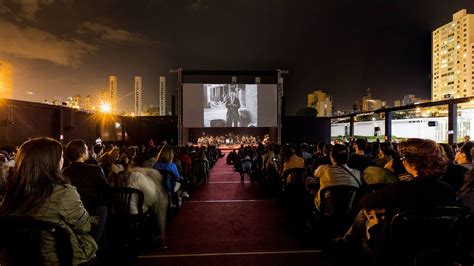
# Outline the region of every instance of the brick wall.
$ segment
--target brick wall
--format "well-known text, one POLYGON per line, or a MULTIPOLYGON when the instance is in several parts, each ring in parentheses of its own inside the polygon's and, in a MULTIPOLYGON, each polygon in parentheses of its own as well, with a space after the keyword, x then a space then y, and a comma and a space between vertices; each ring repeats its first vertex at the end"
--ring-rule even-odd
POLYGON ((250 120, 252 125, 257 125, 257 109, 258 101, 256 85, 254 88, 254 85, 249 85, 245 91, 246 97, 245 96, 246 102, 246 109, 250 112, 251 116, 250 120))

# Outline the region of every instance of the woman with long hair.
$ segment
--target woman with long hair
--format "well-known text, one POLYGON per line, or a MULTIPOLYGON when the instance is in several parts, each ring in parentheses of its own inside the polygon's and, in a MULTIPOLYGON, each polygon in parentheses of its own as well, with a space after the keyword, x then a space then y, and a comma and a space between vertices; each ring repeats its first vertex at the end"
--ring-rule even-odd
MULTIPOLYGON (((71 186, 68 179, 61 175, 61 169, 63 165, 62 146, 58 141, 47 138, 36 138, 25 142, 21 146, 16 157, 16 162, 13 174, 7 181, 4 201, 0 209, 0 215, 27 215, 39 220, 54 222, 65 228, 70 234, 70 239, 73 250, 73 264, 85 263, 93 257, 98 248, 94 238, 87 233, 91 230, 90 218, 80 199, 75 187, 71 186)), ((46 265, 55 265, 59 264, 56 252, 55 241, 53 235, 42 234, 41 253, 46 265)))
MULTIPOLYGON (((167 192, 178 192, 181 187, 181 183, 183 180, 179 173, 176 165, 173 161, 174 157, 174 152, 171 146, 165 144, 161 149, 157 157, 157 161, 153 167, 155 169, 159 171, 164 170, 171 172, 171 175, 165 180, 165 188, 167 192)), ((185 197, 189 196, 186 192, 185 197)))

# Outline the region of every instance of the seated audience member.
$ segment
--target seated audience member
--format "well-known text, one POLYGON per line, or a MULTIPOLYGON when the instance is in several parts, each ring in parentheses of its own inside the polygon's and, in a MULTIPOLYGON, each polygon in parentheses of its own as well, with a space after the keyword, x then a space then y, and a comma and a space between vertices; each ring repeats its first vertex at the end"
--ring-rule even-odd
POLYGON ((367 141, 363 139, 358 139, 355 141, 354 150, 355 148, 355 153, 350 156, 347 165, 350 168, 359 170, 360 173, 364 173, 363 172, 368 166, 372 165, 372 158, 371 156, 366 154, 365 152, 367 147, 367 141))
MULTIPOLYGON (((461 242, 464 243, 460 246, 466 248, 461 252, 471 257, 466 259, 466 261, 471 261, 472 263, 472 258, 474 254, 474 247, 473 243, 474 235, 474 229, 472 225, 474 222, 474 170, 472 169, 465 174, 465 179, 463 184, 460 189, 456 193, 456 198, 459 204, 465 207, 470 208, 470 213, 469 222, 471 226, 468 227, 468 231, 464 233, 464 237, 461 242)), ((465 264, 468 265, 468 263, 465 264)))
POLYGON ((400 156, 397 155, 392 157, 394 158, 388 162, 387 163, 384 167, 386 169, 395 174, 399 180, 404 181, 411 179, 412 177, 406 170, 401 159, 400 160, 400 156))
POLYGON ((302 143, 300 146, 300 148, 302 152, 302 156, 305 160, 306 163, 311 163, 312 161, 312 154, 308 152, 308 150, 309 148, 307 143, 302 143))
POLYGON ((147 157, 144 161, 142 165, 143 167, 148 168, 153 168, 157 161, 158 152, 159 152, 158 148, 154 146, 147 150, 147 157))
POLYGON ((393 148, 393 147, 392 143, 388 142, 384 142, 380 144, 380 147, 377 158, 374 159, 373 164, 375 166, 383 168, 388 161, 392 160, 392 156, 395 152, 393 148))
POLYGON ((209 170, 210 166, 209 161, 206 156, 203 150, 199 150, 196 154, 195 156, 194 171, 194 178, 193 182, 196 183, 202 182, 206 180, 209 176, 209 170))
POLYGON ((179 159, 183 165, 186 165, 191 166, 192 164, 192 159, 190 155, 189 154, 189 149, 186 145, 186 147, 182 148, 180 152, 179 159))
POLYGON ((272 163, 276 170, 279 167, 275 164, 275 160, 276 154, 274 151, 275 146, 274 144, 267 146, 267 150, 265 153, 262 158, 262 168, 261 170, 266 173, 268 173, 268 166, 272 163))
POLYGON ((293 146, 289 145, 285 145, 284 147, 283 145, 282 153, 283 169, 281 173, 284 174, 287 170, 295 168, 304 168, 305 166, 305 162, 300 149, 295 149, 293 146))
POLYGON ((235 150, 233 150, 227 155, 226 159, 226 163, 232 165, 233 165, 237 154, 235 150))
POLYGON ((73 140, 68 143, 66 147, 66 157, 71 163, 69 166, 63 169, 63 175, 70 179, 71 185, 75 186, 87 211, 92 215, 99 216, 98 225, 94 227, 90 234, 94 236, 95 239, 100 240, 105 224, 107 217, 107 192, 108 186, 107 181, 103 172, 99 166, 86 164, 84 163, 89 157, 87 146, 83 140, 73 140))
POLYGON ((246 155, 242 161, 242 168, 240 172, 241 180, 241 182, 244 182, 244 178, 245 174, 246 173, 250 174, 252 169, 252 161, 249 155, 246 155))
POLYGON ((0 154, 0 202, 2 201, 5 193, 6 185, 8 177, 10 173, 10 168, 8 164, 8 159, 2 154, 0 154))
POLYGON ((362 175, 363 179, 363 183, 368 185, 375 184, 379 184, 384 183, 382 184, 392 183, 398 181, 398 176, 394 173, 387 169, 375 166, 368 166, 362 175))
POLYGON ((85 163, 88 164, 98 165, 98 159, 102 156, 104 149, 102 145, 100 144, 95 144, 92 149, 93 154, 88 157, 90 158, 86 160, 85 163))
MULTIPOLYGON (((449 144, 443 144, 439 144, 441 153, 447 160, 447 170, 445 174, 441 180, 451 185, 454 190, 457 191, 461 188, 464 182, 465 175, 469 170, 469 163, 463 164, 463 161, 469 161, 465 159, 468 157, 461 155, 468 149, 467 144, 464 148, 464 152, 457 152, 455 154, 452 148, 449 144), (456 159, 459 163, 461 164, 456 164, 456 159), (463 165, 467 165, 467 168, 464 166, 463 165)), ((468 145, 471 145, 470 142, 468 145)))
MULTIPOLYGON (((0 209, 0 215, 28 215, 40 220, 56 223, 66 229, 70 234, 70 240, 73 250, 73 264, 75 265, 86 262, 93 258, 98 248, 96 242, 92 236, 88 234, 91 228, 90 217, 83 205, 75 187, 69 184, 69 180, 61 175, 61 169, 63 164, 62 145, 53 139, 45 138, 35 138, 22 144, 16 157, 16 164, 12 178, 8 179, 5 197, 0 209)), ((49 234, 42 234, 41 253, 44 265, 59 265, 54 237, 49 234)))
MULTIPOLYGON (((166 192, 178 192, 181 187, 181 183, 183 180, 178 171, 177 166, 173 163, 174 153, 172 147, 168 145, 164 145, 161 149, 157 157, 157 161, 153 167, 154 169, 158 170, 164 170, 168 171, 172 173, 169 177, 164 180, 166 192)), ((189 195, 186 192, 185 197, 189 195)))
POLYGON ((164 188, 164 182, 163 178, 159 172, 155 169, 151 168, 137 167, 128 168, 130 172, 140 172, 148 178, 154 183, 157 192, 157 196, 156 198, 158 202, 154 206, 154 210, 157 216, 157 220, 159 225, 159 229, 160 235, 162 240, 166 238, 166 234, 165 230, 166 226, 167 213, 169 201, 168 195, 164 188))
MULTIPOLYGON (((162 178, 157 170, 148 168, 134 168, 131 164, 126 170, 118 174, 113 174, 113 186, 118 187, 128 187, 137 189, 143 192, 144 196, 144 200, 142 208, 144 212, 151 210, 156 217, 157 224, 155 230, 160 234, 160 244, 162 248, 166 248, 166 214, 168 203, 168 197, 162 186, 162 178)), ((137 198, 133 197, 131 200, 131 207, 130 214, 138 214, 137 198)))
POLYGON ((471 169, 471 170, 466 173, 464 182, 461 188, 456 192, 457 196, 457 199, 462 205, 471 209, 471 216, 474 215, 474 170, 471 169))
POLYGON ((315 205, 319 210, 320 202, 320 194, 321 190, 327 187, 339 185, 344 185, 351 186, 359 188, 361 185, 361 179, 359 170, 349 168, 347 165, 349 154, 348 148, 344 145, 336 144, 331 152, 330 157, 333 165, 323 165, 317 168, 314 173, 315 178, 320 184, 319 190, 315 198, 315 205))
POLYGON ((15 146, 10 145, 6 145, 1 147, 0 146, 0 150, 3 154, 3 151, 6 158, 7 158, 9 167, 13 168, 15 165, 15 156, 17 152, 17 147, 15 146))
POLYGON ((330 159, 330 154, 333 148, 333 145, 329 144, 326 144, 322 143, 322 147, 321 154, 317 157, 320 157, 314 161, 313 165, 313 169, 317 169, 320 165, 331 165, 332 163, 330 159))
MULTIPOLYGON (((347 241, 360 241, 366 231, 365 227, 367 219, 364 211, 374 209, 385 209, 383 225, 388 226, 392 218, 395 214, 405 211, 423 212, 433 207, 442 206, 452 206, 456 204, 455 199, 455 193, 449 185, 438 180, 446 171, 446 160, 441 154, 440 150, 435 142, 430 140, 416 139, 410 139, 400 143, 399 148, 402 162, 407 171, 412 176, 411 180, 396 182, 388 186, 381 191, 366 195, 360 200, 360 204, 364 209, 360 212, 351 228, 344 238, 347 241)), ((384 248, 383 241, 377 244, 377 248, 384 248)), ((380 235, 375 235, 376 239, 385 239, 380 235)), ((381 230, 376 232, 385 232, 381 230)))
POLYGON ((470 142, 470 136, 468 135, 466 135, 462 138, 464 139, 464 143, 466 143, 470 142))
POLYGON ((99 159, 99 165, 102 169, 107 180, 112 172, 117 173, 118 173, 124 170, 124 167, 119 163, 120 155, 120 149, 116 147, 112 147, 108 152, 103 153, 103 154, 99 159))
POLYGON ((464 167, 469 170, 472 168, 472 159, 471 150, 473 146, 470 142, 461 145, 455 154, 455 160, 456 164, 464 167))
POLYGON ((315 149, 313 154, 313 158, 318 159, 324 157, 323 153, 323 149, 325 145, 325 143, 323 142, 321 142, 317 144, 316 149, 315 149))

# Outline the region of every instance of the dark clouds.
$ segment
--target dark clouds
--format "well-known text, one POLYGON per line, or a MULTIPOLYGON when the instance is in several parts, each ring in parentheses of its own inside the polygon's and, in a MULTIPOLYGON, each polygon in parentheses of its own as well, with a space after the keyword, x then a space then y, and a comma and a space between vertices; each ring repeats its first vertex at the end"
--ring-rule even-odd
POLYGON ((107 76, 112 73, 118 75, 119 95, 123 98, 121 106, 132 107, 132 97, 127 96, 133 89, 133 76, 142 75, 144 83, 145 104, 158 103, 158 75, 167 75, 170 90, 174 88, 175 76, 169 74, 169 69, 179 67, 197 69, 265 69, 287 68, 290 73, 285 79, 287 111, 290 115, 306 104, 306 93, 322 88, 332 94, 336 107, 348 107, 370 87, 376 97, 387 100, 390 104, 404 94, 415 94, 425 97, 430 95, 430 71, 431 30, 451 20, 452 14, 462 8, 474 12, 474 2, 465 0, 451 1, 430 0, 410 1, 349 0, 331 1, 248 0, 230 1, 206 0, 138 0, 134 1, 92 0, 0 0, 0 57, 13 61, 15 69, 15 97, 30 99, 23 92, 35 90, 34 100, 77 94, 95 94, 98 89, 106 86, 107 76))

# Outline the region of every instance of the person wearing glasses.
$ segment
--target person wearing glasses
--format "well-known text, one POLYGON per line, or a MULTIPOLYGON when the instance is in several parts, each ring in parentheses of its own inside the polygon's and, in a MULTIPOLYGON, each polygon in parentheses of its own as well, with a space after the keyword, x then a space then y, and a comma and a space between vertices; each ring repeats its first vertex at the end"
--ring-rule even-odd
POLYGON ((456 195, 450 185, 439 180, 439 178, 445 174, 447 159, 441 154, 441 150, 433 140, 415 139, 405 140, 399 144, 400 159, 405 169, 413 177, 405 181, 399 181, 387 186, 381 191, 366 195, 358 202, 362 210, 357 216, 352 226, 343 238, 334 240, 338 243, 357 245, 361 245, 363 240, 368 241, 368 238, 375 239, 376 252, 385 251, 385 244, 387 229, 393 216, 398 213, 405 211, 422 212, 438 206, 452 206, 456 205, 456 195), (365 238, 365 232, 368 232, 369 226, 374 226, 370 222, 370 210, 384 210, 384 219, 379 221, 376 230, 372 230, 373 234, 365 238))

